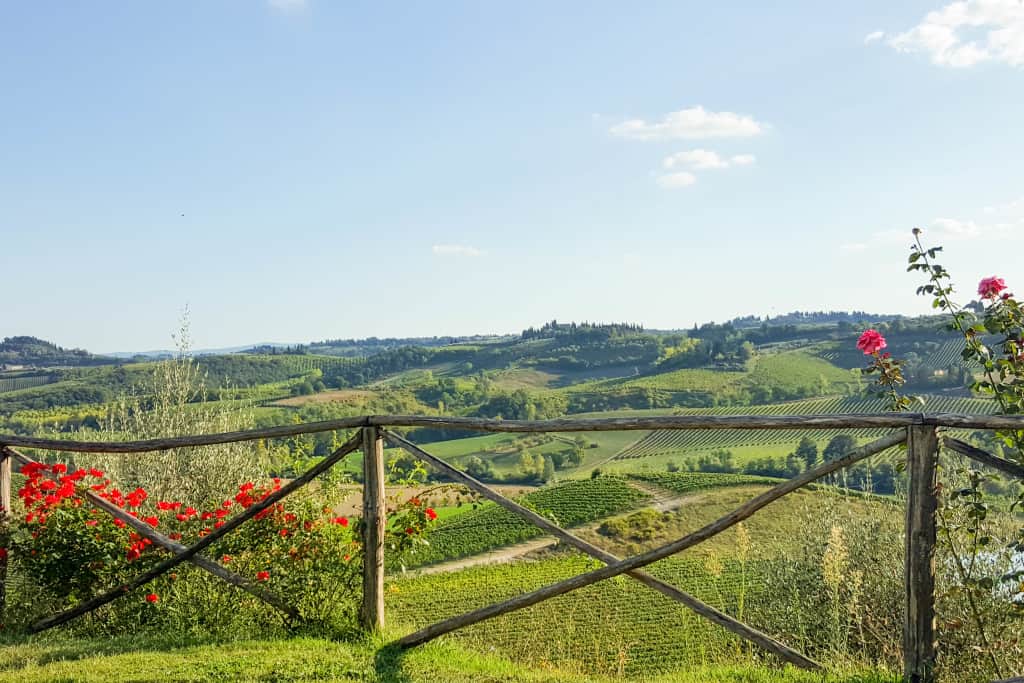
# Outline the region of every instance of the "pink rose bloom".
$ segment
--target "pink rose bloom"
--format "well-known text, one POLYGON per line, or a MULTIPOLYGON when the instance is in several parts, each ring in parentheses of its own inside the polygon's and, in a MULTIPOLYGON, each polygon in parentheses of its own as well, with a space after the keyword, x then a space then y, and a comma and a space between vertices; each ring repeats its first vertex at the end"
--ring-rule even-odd
POLYGON ((887 344, 885 339, 880 333, 873 329, 869 329, 864 332, 858 340, 856 345, 858 349, 863 351, 865 355, 871 355, 882 349, 886 348, 887 344))
POLYGON ((978 286, 978 295, 985 299, 995 299, 1002 291, 1006 289, 1006 285, 1004 279, 993 276, 982 279, 978 286))

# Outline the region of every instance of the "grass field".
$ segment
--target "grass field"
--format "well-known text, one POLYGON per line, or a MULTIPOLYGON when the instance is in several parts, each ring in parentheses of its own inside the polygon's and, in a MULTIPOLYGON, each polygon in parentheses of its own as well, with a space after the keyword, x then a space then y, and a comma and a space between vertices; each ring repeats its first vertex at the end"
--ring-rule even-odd
MULTIPOLYGON (((492 654, 482 654, 451 643, 432 643, 405 653, 386 647, 387 637, 342 642, 312 637, 298 637, 286 640, 251 640, 214 644, 178 639, 124 638, 98 640, 65 639, 52 637, 10 642, 0 645, 0 678, 9 683, 50 683, 54 681, 147 683, 158 681, 194 682, 253 681, 282 683, 286 681, 340 681, 374 683, 606 683, 612 679, 524 666, 492 654)), ((796 670, 749 666, 723 666, 700 668, 657 679, 653 683, 895 683, 896 679, 887 674, 867 672, 841 672, 825 678, 796 670)))

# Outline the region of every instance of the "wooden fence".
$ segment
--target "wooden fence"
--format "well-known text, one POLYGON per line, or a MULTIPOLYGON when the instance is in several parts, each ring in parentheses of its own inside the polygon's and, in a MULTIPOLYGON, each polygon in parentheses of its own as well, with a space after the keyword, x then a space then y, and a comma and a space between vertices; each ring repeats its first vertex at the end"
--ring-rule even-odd
MULTIPOLYGON (((359 619, 365 629, 378 629, 384 625, 385 441, 414 455, 431 468, 550 533, 564 543, 603 562, 605 566, 516 597, 435 623, 398 640, 400 647, 414 647, 457 629, 529 606, 609 578, 625 574, 787 662, 806 669, 819 670, 821 665, 790 647, 643 571, 645 567, 713 537, 795 490, 892 447, 905 444, 909 486, 906 514, 904 658, 905 680, 912 683, 932 683, 936 658, 935 604, 935 562, 938 456, 940 445, 1017 478, 1024 478, 1024 467, 942 434, 942 428, 1024 430, 1024 416, 981 416, 954 414, 887 413, 879 414, 779 416, 687 416, 519 421, 413 416, 368 416, 238 432, 125 442, 86 442, 0 435, 0 523, 6 524, 10 506, 12 461, 24 465, 34 461, 17 448, 35 448, 71 452, 138 453, 356 428, 356 435, 309 470, 189 546, 179 544, 92 492, 85 494, 90 503, 132 527, 140 535, 166 550, 172 555, 135 579, 31 625, 33 633, 63 624, 131 592, 186 560, 259 598, 292 618, 296 614, 286 601, 202 555, 202 551, 261 512, 323 474, 355 450, 363 451, 363 592, 359 619), (512 500, 391 431, 395 427, 426 427, 514 433, 708 429, 793 430, 883 428, 894 432, 773 487, 701 529, 634 557, 621 559, 593 545, 512 500)), ((0 558, 0 610, 4 596, 7 558, 0 558)))

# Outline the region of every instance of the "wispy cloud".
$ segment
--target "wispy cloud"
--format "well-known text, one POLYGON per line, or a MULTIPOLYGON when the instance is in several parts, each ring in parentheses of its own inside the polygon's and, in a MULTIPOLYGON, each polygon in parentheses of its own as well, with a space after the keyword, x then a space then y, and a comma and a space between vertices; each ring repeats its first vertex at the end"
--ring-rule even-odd
MULTIPOLYGON (((940 217, 921 227, 930 243, 945 243, 982 238, 998 237, 1004 239, 1021 236, 1024 231, 1024 219, 1016 221, 1003 221, 995 223, 940 217)), ((848 251, 863 251, 876 247, 890 247, 901 244, 910 244, 912 240, 911 229, 877 231, 861 241, 842 244, 841 249, 848 251)))
POLYGON ((307 0, 267 0, 267 4, 272 8, 284 12, 292 12, 304 10, 307 6, 307 0))
POLYGON ((722 158, 717 152, 701 149, 695 149, 677 153, 663 159, 663 168, 668 169, 681 166, 699 170, 707 169, 724 168, 729 166, 728 160, 722 158))
POLYGON ((446 256, 477 257, 485 255, 486 252, 473 246, 453 244, 437 244, 432 246, 432 251, 433 255, 446 256))
POLYGON ((696 176, 689 171, 700 170, 723 169, 733 166, 749 165, 755 163, 756 157, 750 154, 743 154, 724 157, 712 150, 694 149, 676 153, 665 158, 662 162, 662 168, 669 172, 675 169, 689 169, 685 171, 678 171, 664 174, 658 177, 658 182, 661 186, 673 188, 691 185, 696 181, 696 176))
POLYGON ((881 40, 885 35, 885 31, 875 31, 866 35, 864 39, 864 44, 870 44, 881 40))
POLYGON ((927 14, 919 24, 893 36, 886 42, 894 48, 904 53, 924 53, 936 65, 964 68, 991 61, 1018 67, 1024 66, 1024 3, 1019 0, 958 0, 927 14))
POLYGON ((700 105, 666 114, 660 121, 648 121, 641 119, 626 120, 609 128, 612 134, 623 138, 646 141, 678 139, 693 139, 751 137, 761 134, 766 125, 757 121, 753 117, 726 111, 722 112, 710 112, 700 105))
POLYGON ((672 189, 687 187, 693 185, 697 179, 693 173, 683 171, 663 174, 657 177, 657 183, 662 187, 672 189))

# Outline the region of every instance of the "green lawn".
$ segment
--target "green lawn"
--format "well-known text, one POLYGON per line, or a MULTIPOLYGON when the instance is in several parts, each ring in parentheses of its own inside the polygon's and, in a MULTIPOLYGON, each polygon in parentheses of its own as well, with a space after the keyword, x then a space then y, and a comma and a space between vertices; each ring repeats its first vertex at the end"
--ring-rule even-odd
MULTIPOLYGON (((404 654, 385 647, 382 637, 347 643, 305 636, 286 640, 254 640, 214 644, 169 639, 121 638, 98 640, 63 639, 49 636, 13 642, 0 646, 0 679, 13 683, 68 681, 82 682, 219 681, 356 681, 390 683, 470 683, 503 682, 560 683, 605 682, 619 680, 563 672, 543 667, 525 667, 492 655, 475 653, 448 643, 432 643, 404 654)), ((824 677, 795 670, 729 666, 725 667, 704 667, 655 679, 659 683, 894 683, 899 679, 890 675, 869 673, 847 673, 824 677)))

